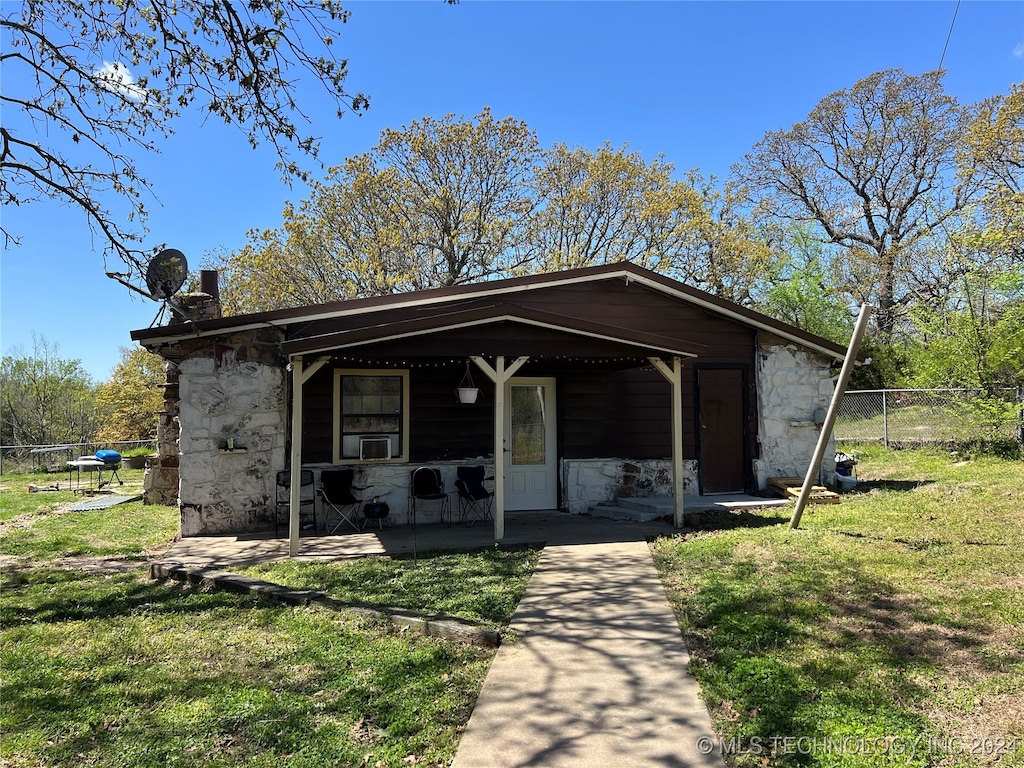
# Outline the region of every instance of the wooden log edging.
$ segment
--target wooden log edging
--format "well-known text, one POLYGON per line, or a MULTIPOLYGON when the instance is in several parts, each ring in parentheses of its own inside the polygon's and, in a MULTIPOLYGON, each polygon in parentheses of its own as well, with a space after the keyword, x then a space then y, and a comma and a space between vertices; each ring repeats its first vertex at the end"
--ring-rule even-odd
POLYGON ((423 635, 461 642, 483 647, 499 647, 501 633, 473 622, 453 617, 399 609, 365 607, 348 604, 317 591, 291 589, 278 584, 238 574, 203 568, 193 568, 170 562, 152 562, 149 568, 149 577, 154 580, 174 580, 232 592, 269 598, 291 606, 319 605, 334 611, 344 611, 368 618, 388 620, 395 626, 411 630, 423 635))

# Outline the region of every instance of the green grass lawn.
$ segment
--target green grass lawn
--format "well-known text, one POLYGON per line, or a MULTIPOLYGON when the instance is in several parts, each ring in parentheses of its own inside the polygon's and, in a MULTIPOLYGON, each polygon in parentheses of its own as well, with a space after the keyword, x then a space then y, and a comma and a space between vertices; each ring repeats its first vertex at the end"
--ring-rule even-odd
POLYGON ((727 761, 735 766, 1024 765, 1024 461, 985 457, 969 459, 936 451, 889 452, 866 446, 858 469, 863 485, 836 505, 809 506, 798 531, 788 529, 790 509, 744 516, 744 526, 658 540, 651 548, 693 654, 692 665, 720 735, 732 749, 727 761))
MULTIPOLYGON (((143 560, 168 548, 177 529, 177 509, 130 503, 95 512, 66 512, 73 498, 69 492, 26 494, 29 477, 4 477, 0 494, 3 572, 0 588, 0 764, 7 766, 366 766, 448 765, 476 698, 494 651, 399 631, 389 624, 312 606, 292 608, 250 597, 148 580, 143 560), (123 558, 128 569, 96 573, 68 567, 67 558, 123 558)), ((288 563, 256 569, 261 577, 294 586, 313 586, 341 599, 443 613, 500 626, 507 623, 536 560, 536 552, 487 551, 472 553, 420 553, 416 561, 384 558, 335 564, 288 563), (371 575, 376 586, 371 592, 364 584, 371 575)))

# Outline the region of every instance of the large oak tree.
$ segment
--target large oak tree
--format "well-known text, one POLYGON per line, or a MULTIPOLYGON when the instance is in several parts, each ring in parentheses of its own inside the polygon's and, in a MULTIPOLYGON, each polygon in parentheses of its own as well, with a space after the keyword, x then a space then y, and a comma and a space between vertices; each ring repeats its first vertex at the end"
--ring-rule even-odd
POLYGON ((751 192, 753 200, 770 214, 784 221, 815 224, 824 241, 841 249, 845 288, 855 298, 875 303, 877 328, 882 339, 890 339, 907 306, 918 300, 936 301, 950 282, 940 262, 946 231, 978 192, 979 180, 974 174, 957 175, 956 157, 971 114, 943 89, 941 71, 914 76, 892 68, 869 76, 848 88, 825 96, 805 119, 787 130, 770 131, 733 170, 751 192))

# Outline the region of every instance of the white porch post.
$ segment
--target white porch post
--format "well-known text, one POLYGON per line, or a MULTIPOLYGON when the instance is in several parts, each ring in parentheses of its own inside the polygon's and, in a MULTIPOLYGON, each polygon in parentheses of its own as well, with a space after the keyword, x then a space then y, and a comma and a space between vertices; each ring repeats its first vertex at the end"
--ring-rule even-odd
POLYGON ((472 360, 495 385, 494 426, 494 535, 496 542, 504 537, 504 446, 505 404, 504 399, 505 383, 529 360, 527 356, 518 357, 506 370, 504 356, 497 356, 493 369, 481 356, 472 356, 472 360))
POLYGON ((671 370, 661 359, 654 357, 648 359, 671 384, 672 396, 671 408, 672 430, 672 450, 674 507, 673 516, 675 528, 682 528, 684 523, 684 507, 682 410, 682 390, 681 357, 675 356, 672 360, 672 366, 671 370))
POLYGON ((303 359, 301 355, 291 358, 292 380, 292 408, 289 505, 289 554, 292 558, 299 553, 301 474, 303 395, 303 384, 314 374, 328 362, 329 358, 322 358, 313 363, 308 369, 303 370, 303 359))

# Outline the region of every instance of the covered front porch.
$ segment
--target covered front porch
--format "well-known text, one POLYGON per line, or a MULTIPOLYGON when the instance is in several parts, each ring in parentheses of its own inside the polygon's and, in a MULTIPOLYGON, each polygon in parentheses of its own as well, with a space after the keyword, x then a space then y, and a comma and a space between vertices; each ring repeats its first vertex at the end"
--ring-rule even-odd
MULTIPOLYGON (((352 531, 336 535, 326 535, 303 531, 300 560, 325 561, 372 556, 407 556, 432 550, 485 548, 494 545, 493 530, 488 526, 428 524, 416 526, 398 525, 380 530, 373 527, 359 533, 352 531)), ((654 537, 672 535, 680 532, 667 517, 645 522, 570 514, 553 510, 507 513, 505 517, 505 536, 500 545, 505 547, 578 545, 649 540, 654 537)), ((271 531, 251 534, 189 537, 177 541, 161 560, 189 567, 216 568, 238 567, 290 557, 290 540, 276 538, 271 531)), ((687 497, 691 514, 707 514, 712 525, 716 519, 736 522, 744 512, 774 504, 791 505, 792 501, 736 497, 729 501, 704 497, 687 497)))
MULTIPOLYGON (((513 510, 548 509, 563 506, 557 491, 562 483, 564 443, 556 410, 573 405, 561 396, 560 387, 571 380, 578 388, 584 380, 591 391, 611 388, 614 375, 643 367, 662 382, 669 406, 655 428, 663 433, 668 450, 661 454, 672 477, 673 519, 676 528, 683 525, 684 470, 682 413, 683 359, 695 357, 702 347, 675 339, 513 306, 493 305, 476 309, 318 334, 282 343, 290 372, 290 466, 289 553, 296 557, 309 546, 300 540, 301 491, 299 473, 330 446, 330 461, 317 463, 317 467, 350 466, 361 476, 389 475, 383 484, 396 500, 401 495, 402 475, 423 464, 453 475, 455 464, 487 466, 493 490, 491 541, 507 542, 506 513, 513 510), (439 371, 449 370, 448 398, 455 398, 455 372, 462 369, 479 380, 485 398, 470 412, 445 401, 439 371), (530 430, 544 447, 534 465, 516 453, 523 429, 530 430), (547 495, 509 499, 529 483, 528 472, 548 472, 547 495), (525 425, 516 423, 516 387, 532 399, 529 408, 533 421, 525 425), (366 395, 361 381, 388 388, 375 412, 358 410, 379 397, 366 395), (323 417, 328 399, 333 403, 333 429, 322 430, 323 417), (369 458, 362 449, 372 437, 382 455, 369 458), (305 445, 311 439, 319 442, 315 451, 305 445)), ((600 412, 576 415, 578 422, 601 420, 600 412)), ((383 496, 378 488, 370 488, 367 497, 383 496)))

